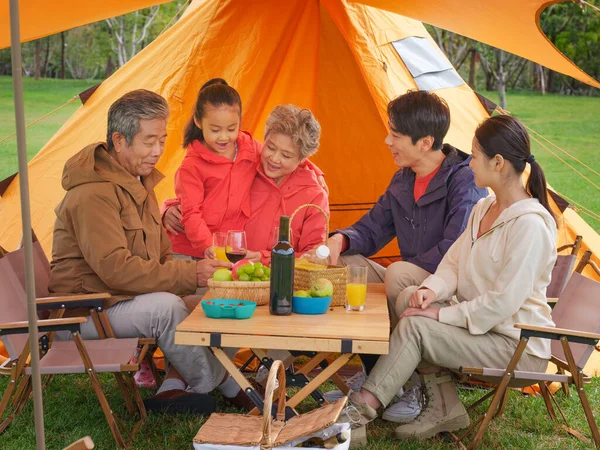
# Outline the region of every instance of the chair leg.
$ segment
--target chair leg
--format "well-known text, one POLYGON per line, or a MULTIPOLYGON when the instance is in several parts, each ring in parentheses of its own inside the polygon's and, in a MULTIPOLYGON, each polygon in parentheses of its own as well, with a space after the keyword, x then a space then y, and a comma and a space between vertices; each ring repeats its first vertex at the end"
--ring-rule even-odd
POLYGON ((549 415, 552 420, 556 421, 557 419, 556 414, 554 410, 550 396, 551 395, 545 382, 541 382, 538 384, 540 388, 540 392, 542 396, 549 415))
MULTIPOLYGON (((10 402, 13 392, 14 392, 20 378, 21 378, 17 372, 18 366, 16 362, 12 366, 10 375, 10 379, 8 384, 0 401, 0 420, 3 418, 6 411, 10 402)), ((13 413, 8 415, 7 419, 0 423, 0 433, 4 431, 8 426, 16 414, 13 413)), ((14 405, 14 398, 13 403, 14 405)))
MULTIPOLYGON (((567 396, 568 397, 570 395, 569 384, 568 382, 563 382, 562 384, 561 382, 562 389, 566 397, 567 396)), ((565 374, 565 370, 561 367, 558 368, 558 373, 563 375, 565 374)))
POLYGON ((496 413, 495 417, 498 417, 502 415, 506 407, 510 392, 510 388, 507 387, 504 392, 501 399, 499 407, 496 413))
POLYGON ((569 345, 567 337, 563 336, 560 339, 573 379, 582 406, 595 444, 598 449, 600 449, 600 434, 588 399, 584 388, 583 377, 583 373, 577 366, 569 345))
POLYGON ((78 349, 94 390, 102 409, 110 429, 118 447, 121 448, 126 448, 125 442, 119 429, 117 422, 108 402, 101 386, 100 382, 91 362, 91 360, 79 333, 77 332, 73 332, 72 337, 78 349))
POLYGON ((482 439, 486 429, 495 414, 495 412, 513 375, 514 370, 524 351, 528 342, 528 338, 521 338, 513 356, 507 367, 507 368, 501 382, 497 388, 483 420, 474 438, 469 447, 469 449, 473 449, 477 448, 482 439))
POLYGON ((126 384, 121 373, 115 372, 113 374, 116 380, 126 405, 127 410, 130 415, 135 415, 135 408, 132 401, 126 384))

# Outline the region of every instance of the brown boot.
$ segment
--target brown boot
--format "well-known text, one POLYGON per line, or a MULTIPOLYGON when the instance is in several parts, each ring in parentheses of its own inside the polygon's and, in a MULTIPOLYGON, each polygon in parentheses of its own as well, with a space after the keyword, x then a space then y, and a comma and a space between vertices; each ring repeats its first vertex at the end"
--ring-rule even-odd
POLYGON ((459 398, 455 385, 448 371, 423 375, 423 385, 427 398, 427 404, 418 417, 411 423, 397 427, 395 431, 395 436, 400 439, 411 437, 426 439, 432 437, 441 432, 451 432, 469 426, 470 420, 467 412, 459 398))

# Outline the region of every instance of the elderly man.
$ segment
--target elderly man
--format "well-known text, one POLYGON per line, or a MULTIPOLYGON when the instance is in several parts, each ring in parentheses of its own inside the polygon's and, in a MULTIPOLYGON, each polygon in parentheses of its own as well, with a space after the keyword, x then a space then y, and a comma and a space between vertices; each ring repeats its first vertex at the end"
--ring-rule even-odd
MULTIPOLYGON (((67 192, 63 200, 57 207, 49 288, 51 292, 128 294, 134 296, 132 300, 119 303, 108 310, 107 314, 117 337, 156 337, 159 346, 171 364, 165 381, 154 398, 147 403, 149 407, 170 407, 177 411, 183 405, 189 410, 203 411, 202 400, 209 400, 197 394, 209 392, 220 384, 225 396, 231 398, 233 403, 244 403, 245 395, 231 378, 225 378, 225 370, 206 348, 177 346, 174 342, 175 327, 190 314, 179 295, 194 294, 197 287, 206 286, 207 280, 220 265, 229 267, 230 263, 211 260, 172 260, 170 242, 162 227, 158 205, 153 189, 163 176, 155 167, 164 149, 169 111, 167 103, 161 96, 146 90, 136 90, 121 97, 109 108, 107 142, 89 145, 66 162, 61 185, 67 192)), ((98 339, 92 319, 80 327, 83 339, 98 339)))

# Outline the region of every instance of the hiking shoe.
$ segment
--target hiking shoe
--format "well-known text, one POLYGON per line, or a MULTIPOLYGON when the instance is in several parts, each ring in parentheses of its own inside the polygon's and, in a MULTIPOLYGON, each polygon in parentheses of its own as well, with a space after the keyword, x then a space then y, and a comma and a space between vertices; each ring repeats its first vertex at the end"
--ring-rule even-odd
POLYGON ((425 402, 423 390, 420 385, 412 385, 390 406, 383 413, 382 418, 387 421, 398 423, 410 423, 420 414, 425 402))
POLYGON ((348 401, 347 405, 340 414, 337 421, 339 423, 349 423, 352 430, 353 429, 364 426, 374 420, 377 416, 376 410, 361 400, 359 392, 351 392, 348 397, 348 401))
POLYGON ((452 432, 469 426, 470 422, 469 416, 458 396, 457 389, 448 371, 423 375, 423 387, 427 398, 426 405, 419 416, 410 423, 399 426, 395 431, 395 436, 400 439, 412 437, 419 439, 425 439, 430 438, 441 432, 452 432))
POLYGON ((161 412, 175 414, 180 413, 203 414, 210 414, 216 410, 216 399, 207 394, 198 394, 179 389, 173 389, 155 395, 144 400, 143 402, 147 411, 161 412))
MULTIPOLYGON (((346 383, 350 390, 355 392, 359 392, 367 377, 366 373, 362 370, 346 380, 346 383)), ((333 390, 328 392, 323 393, 324 398, 330 403, 335 402, 346 395, 340 390, 333 390)))

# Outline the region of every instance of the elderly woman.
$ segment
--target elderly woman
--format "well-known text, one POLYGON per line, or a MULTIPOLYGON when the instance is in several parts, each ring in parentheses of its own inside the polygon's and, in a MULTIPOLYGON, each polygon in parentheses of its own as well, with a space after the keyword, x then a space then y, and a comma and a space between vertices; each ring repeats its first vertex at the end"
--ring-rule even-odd
MULTIPOLYGON (((251 211, 250 217, 244 227, 247 235, 248 258, 266 264, 270 264, 270 253, 277 237, 275 230, 281 215, 291 215, 298 207, 308 203, 318 205, 329 217, 328 195, 322 179, 322 172, 307 159, 318 151, 321 127, 309 109, 300 108, 294 105, 279 105, 273 109, 266 121, 265 140, 257 170, 256 176, 249 192, 251 211)), ((304 253, 326 240, 326 219, 316 208, 305 208, 298 212, 291 223, 292 243, 297 253, 304 253)), ((181 226, 178 219, 178 205, 172 205, 165 212, 163 219, 164 226, 175 229, 181 226)), ((215 257, 209 249, 206 257, 215 257)))

